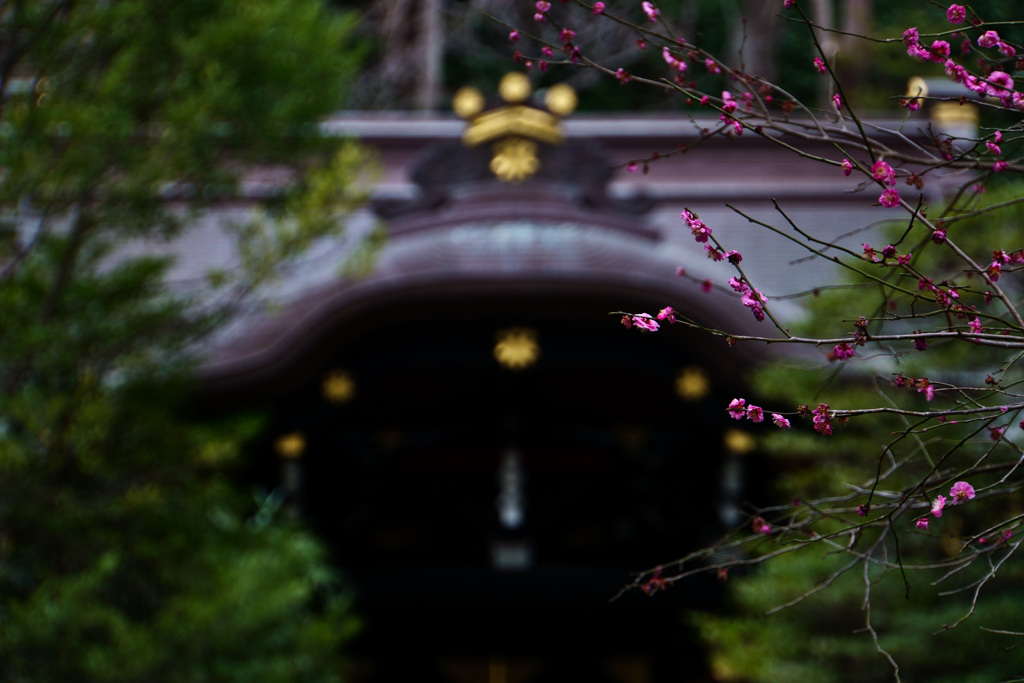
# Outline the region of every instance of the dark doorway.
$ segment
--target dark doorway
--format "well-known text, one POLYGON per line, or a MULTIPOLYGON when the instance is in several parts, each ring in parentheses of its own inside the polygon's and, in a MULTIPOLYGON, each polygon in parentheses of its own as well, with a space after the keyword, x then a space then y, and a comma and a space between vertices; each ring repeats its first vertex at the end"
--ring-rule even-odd
POLYGON ((715 582, 693 581, 651 597, 635 590, 610 603, 635 572, 675 558, 714 539, 721 530, 724 431, 728 429, 716 360, 701 354, 684 333, 643 334, 618 327, 603 301, 580 298, 454 298, 430 305, 385 311, 327 334, 272 402, 273 423, 254 474, 269 486, 290 486, 294 504, 332 549, 336 562, 355 585, 365 629, 354 646, 355 681, 612 681, 630 683, 708 680, 705 656, 685 625, 685 612, 715 607, 719 594, 715 582), (535 342, 539 355, 523 367, 510 368, 495 357, 500 334, 512 330, 535 342), (681 368, 703 368, 709 383, 704 397, 683 399, 676 388, 681 368), (274 452, 275 440, 290 433, 303 436, 301 457, 281 460, 274 452), (344 397, 327 398, 331 378, 349 383, 344 397))

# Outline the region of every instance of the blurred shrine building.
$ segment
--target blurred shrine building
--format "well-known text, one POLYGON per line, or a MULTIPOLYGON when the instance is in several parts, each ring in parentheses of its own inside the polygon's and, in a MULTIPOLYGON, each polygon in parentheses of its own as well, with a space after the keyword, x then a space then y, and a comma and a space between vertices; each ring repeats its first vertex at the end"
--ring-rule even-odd
MULTIPOLYGON (((636 589, 610 601, 635 574, 704 546, 746 519, 748 501, 766 475, 756 456, 756 430, 729 419, 724 406, 745 393, 748 373, 767 353, 765 346, 737 345, 675 325, 651 334, 625 328, 611 311, 655 312, 668 305, 709 328, 770 334, 725 286, 733 268, 707 259, 678 216, 684 206, 700 214, 726 248, 742 251, 746 275, 768 296, 789 295, 832 279, 832 267, 725 206, 783 227, 774 198, 796 225, 857 244, 871 239, 854 231, 880 217, 871 190, 861 192, 837 170, 802 159, 754 135, 713 137, 680 153, 701 136, 692 119, 571 116, 576 96, 565 86, 534 94, 526 77, 512 73, 503 80, 494 99, 467 88, 455 97, 456 116, 340 115, 325 125, 332 133, 353 135, 378 152, 382 172, 372 207, 351 218, 354 235, 382 225, 387 237, 370 270, 357 277, 341 273, 351 243, 323 243, 286 273, 268 305, 249 312, 216 341, 203 367, 204 403, 214 410, 256 410, 268 416, 265 440, 253 445, 251 482, 279 492, 327 543, 346 582, 353 587, 364 629, 353 644, 350 680, 479 683, 586 681, 641 683, 713 680, 688 621, 695 613, 717 609, 721 589, 713 577, 684 580, 651 597, 636 589), (635 173, 625 163, 661 156, 635 173)), ((230 255, 230 246, 210 224, 185 237, 178 274, 184 278, 230 255)), ((795 305, 778 300, 774 310, 791 315, 795 305)))

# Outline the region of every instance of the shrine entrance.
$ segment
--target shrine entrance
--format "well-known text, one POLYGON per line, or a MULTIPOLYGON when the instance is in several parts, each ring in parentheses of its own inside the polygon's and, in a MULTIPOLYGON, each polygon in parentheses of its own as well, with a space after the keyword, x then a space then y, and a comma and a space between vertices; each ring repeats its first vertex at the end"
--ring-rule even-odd
MULTIPOLYGON (((610 601, 636 571, 669 561, 713 540, 737 514, 745 458, 722 445, 729 428, 725 387, 736 384, 726 356, 692 345, 697 339, 680 330, 654 335, 624 329, 608 314, 608 290, 548 286, 539 291, 467 287, 408 295, 325 329, 290 372, 260 389, 275 394, 267 439, 258 449, 254 477, 265 486, 287 492, 287 501, 329 545, 336 565, 353 587, 365 628, 353 646, 353 681, 533 682, 574 680, 634 683, 707 680, 703 653, 686 622, 687 614, 716 608, 719 589, 714 581, 695 579, 650 597, 636 590, 610 601)), ((616 301, 626 307, 639 301, 620 293, 616 301)))

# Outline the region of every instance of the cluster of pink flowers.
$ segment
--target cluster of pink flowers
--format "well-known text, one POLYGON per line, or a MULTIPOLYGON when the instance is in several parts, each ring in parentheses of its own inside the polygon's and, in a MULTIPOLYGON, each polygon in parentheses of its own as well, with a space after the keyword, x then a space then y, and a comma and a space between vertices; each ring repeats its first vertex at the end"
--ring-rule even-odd
POLYGON ((621 319, 621 324, 628 329, 635 326, 639 330, 647 332, 656 332, 660 327, 659 323, 648 313, 642 313, 635 315, 624 315, 621 319))
POLYGON ((668 47, 664 47, 662 54, 664 61, 672 68, 681 73, 686 71, 687 67, 686 63, 672 55, 672 54, 668 47))
POLYGON ((855 352, 849 343, 844 343, 834 346, 833 352, 834 358, 840 361, 844 361, 854 357, 855 352))
POLYGON ((913 256, 912 252, 901 254, 897 253, 895 246, 890 244, 884 247, 881 252, 877 251, 867 243, 862 244, 863 253, 862 259, 875 263, 887 264, 890 259, 895 259, 897 265, 908 265, 913 256))
POLYGON ((540 0, 535 3, 536 12, 533 19, 538 22, 544 22, 546 13, 550 10, 551 4, 545 0, 540 0))
MULTIPOLYGON (((976 494, 974 487, 966 481, 958 481, 951 487, 948 498, 942 495, 938 495, 931 504, 930 512, 934 517, 939 518, 942 516, 944 508, 948 505, 953 506, 965 503, 975 498, 976 494)), ((924 529, 928 529, 928 518, 925 516, 916 521, 917 528, 924 529)))
POLYGON ((831 436, 832 432, 831 415, 829 406, 824 403, 820 403, 818 407, 813 410, 812 418, 814 429, 824 436, 831 436))
POLYGON ((1019 265, 1024 263, 1024 250, 1020 250, 1010 253, 1001 250, 993 252, 993 259, 986 271, 989 278, 993 281, 997 281, 1000 277, 1004 266, 1011 264, 1019 265))
POLYGON ((760 322, 764 320, 765 316, 763 305, 767 302, 766 298, 758 289, 753 289, 744 293, 741 299, 742 304, 749 309, 757 321, 760 322))
MULTIPOLYGON (((764 421, 764 412, 761 407, 751 404, 747 404, 745 399, 741 398, 735 398, 730 403, 726 409, 732 419, 739 420, 745 418, 757 423, 764 421)), ((777 413, 773 413, 772 417, 773 422, 777 427, 788 430, 791 426, 789 420, 777 413)))
MULTIPOLYGON (((900 388, 916 389, 917 393, 923 393, 928 403, 934 399, 935 389, 933 385, 928 378, 924 378, 916 379, 912 377, 907 377, 901 372, 894 380, 894 385, 900 388)), ((916 345, 918 340, 914 340, 916 345)))
POLYGON ((620 321, 622 325, 628 329, 635 327, 644 332, 654 332, 660 330, 659 320, 667 324, 673 324, 677 321, 674 309, 670 306, 666 306, 654 317, 647 313, 642 313, 635 315, 623 315, 620 321))
POLYGON ((706 243, 712 231, 699 217, 685 208, 680 217, 686 222, 689 229, 698 243, 706 243))

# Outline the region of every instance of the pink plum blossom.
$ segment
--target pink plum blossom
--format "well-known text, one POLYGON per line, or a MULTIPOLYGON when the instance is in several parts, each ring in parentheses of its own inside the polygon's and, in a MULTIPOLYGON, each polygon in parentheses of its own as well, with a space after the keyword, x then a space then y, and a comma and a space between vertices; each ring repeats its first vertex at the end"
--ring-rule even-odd
POLYGON ((950 505, 956 505, 964 503, 974 498, 976 494, 973 486, 968 483, 963 481, 958 481, 950 488, 950 505))
POLYGON ((993 30, 989 30, 982 34, 977 40, 978 47, 989 48, 996 46, 1000 42, 1000 38, 997 32, 993 30))
POLYGON ((656 317, 660 320, 664 321, 668 324, 673 324, 676 322, 675 313, 671 306, 668 306, 660 310, 656 317))
POLYGON ((820 403, 818 407, 813 412, 813 420, 814 429, 824 436, 830 436, 832 432, 830 409, 828 405, 824 403, 820 403))
POLYGON ((815 57, 813 61, 814 67, 819 73, 824 74, 827 72, 827 68, 823 60, 819 57, 815 57))
POLYGON ((779 428, 784 429, 790 429, 791 427, 790 421, 782 415, 777 413, 773 413, 772 416, 773 423, 779 428))
POLYGON ((853 168, 852 163, 848 159, 844 158, 841 163, 841 168, 844 176, 851 176, 853 168))
POLYGON ((722 97, 723 103, 722 110, 727 113, 732 113, 737 107, 737 103, 733 97, 732 93, 728 91, 722 91, 722 97))
POLYGON ((978 334, 982 332, 984 328, 978 317, 973 320, 969 321, 968 325, 972 333, 978 334))
POLYGON ((641 5, 644 12, 652 22, 656 22, 660 15, 660 11, 652 3, 645 0, 641 5))
POLYGON ((882 160, 878 160, 871 166, 871 174, 874 179, 882 182, 887 185, 894 185, 896 181, 894 171, 888 163, 882 160))
POLYGON ((985 79, 989 82, 985 88, 986 95, 987 94, 999 97, 1004 93, 1013 91, 1014 87, 1014 81, 1010 75, 1002 71, 993 71, 985 79))
POLYGON ((664 47, 662 55, 665 62, 671 67, 680 72, 686 71, 687 67, 686 63, 679 59, 673 56, 667 47, 664 47))
POLYGON ((717 63, 712 58, 707 58, 704 63, 706 68, 708 72, 713 74, 717 74, 721 72, 721 70, 717 63))
POLYGON ((763 303, 767 300, 759 290, 754 289, 745 293, 741 299, 742 304, 746 307, 750 308, 753 315, 759 322, 763 321, 765 316, 763 308, 763 303))
POLYGON ((632 323, 638 328, 644 331, 648 331, 652 332, 657 331, 660 327, 659 323, 652 319, 650 315, 646 313, 643 313, 632 317, 632 323))
POLYGON ((933 502, 930 510, 931 514, 937 518, 941 517, 946 503, 946 497, 939 494, 933 502))
POLYGON ((605 2, 595 2, 592 8, 593 14, 598 15, 603 13, 605 9, 605 2))
POLYGON ((931 44, 931 48, 929 54, 929 59, 934 62, 943 62, 950 57, 950 46, 948 42, 940 40, 936 40, 931 44))
POLYGON ((835 346, 833 352, 835 358, 841 361, 844 361, 854 357, 855 352, 849 343, 843 343, 835 346))
POLYGON ((738 420, 743 419, 746 414, 746 401, 742 398, 734 398, 730 403, 726 410, 734 420, 738 420))
POLYGON ((839 94, 833 94, 832 99, 834 107, 838 110, 842 110, 842 102, 841 98, 839 94))
POLYGON ((964 22, 966 18, 966 10, 964 6, 956 4, 951 4, 947 11, 947 18, 950 23, 957 24, 964 22))
POLYGON ((1006 171, 1008 167, 1008 163, 1003 160, 998 160, 993 165, 993 171, 999 173, 1006 171))
POLYGON ((752 520, 752 528, 755 533, 764 535, 768 535, 772 533, 772 528, 770 524, 765 521, 762 517, 758 516, 752 520))
POLYGON ((886 188, 883 192, 878 201, 883 207, 890 208, 898 207, 900 204, 900 200, 898 192, 895 188, 886 188))
POLYGON ((520 37, 518 31, 512 30, 509 34, 508 38, 509 42, 517 42, 520 37))
POLYGON ((758 423, 762 422, 764 418, 763 413, 763 409, 758 406, 751 405, 747 407, 746 417, 753 422, 758 423))

